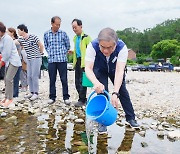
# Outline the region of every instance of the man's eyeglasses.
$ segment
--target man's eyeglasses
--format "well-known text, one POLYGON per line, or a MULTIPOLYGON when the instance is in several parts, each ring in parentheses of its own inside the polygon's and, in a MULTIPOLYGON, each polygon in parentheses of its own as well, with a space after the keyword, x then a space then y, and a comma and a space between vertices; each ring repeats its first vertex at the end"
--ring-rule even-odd
POLYGON ((104 46, 99 44, 100 49, 104 50, 108 50, 109 51, 113 50, 115 46, 111 46, 107 47, 104 46))

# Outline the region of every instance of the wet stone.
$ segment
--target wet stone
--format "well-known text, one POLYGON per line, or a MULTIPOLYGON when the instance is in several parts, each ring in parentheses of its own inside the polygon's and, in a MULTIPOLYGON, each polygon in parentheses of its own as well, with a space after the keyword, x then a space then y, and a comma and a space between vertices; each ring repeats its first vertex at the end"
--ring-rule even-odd
POLYGON ((8 138, 4 135, 1 135, 0 137, 0 141, 3 141, 7 139, 8 138))
POLYGON ((145 137, 145 133, 147 132, 144 131, 140 131, 139 134, 140 136, 145 137))
POLYGON ((84 120, 82 119, 77 119, 76 118, 75 123, 84 123, 84 120))
POLYGON ((6 112, 2 112, 0 116, 1 117, 6 117, 7 115, 7 113, 6 112))
POLYGON ((0 114, 5 110, 1 109, 0 109, 0 114))
POLYGON ((117 125, 121 127, 125 126, 124 125, 123 123, 118 121, 119 122, 116 122, 117 125))
POLYGON ((146 130, 150 128, 149 127, 144 125, 142 125, 141 128, 142 130, 146 130))
POLYGON ((144 147, 148 147, 148 144, 145 142, 141 142, 141 146, 144 147))
POLYGON ((150 128, 154 130, 158 129, 157 128, 157 126, 155 125, 151 125, 150 128))
POLYGON ((162 126, 167 128, 171 127, 169 123, 165 122, 162 122, 161 124, 162 126))
POLYGON ((176 140, 180 140, 180 131, 179 130, 175 130, 175 131, 168 132, 168 135, 167 135, 169 139, 176 140))
POLYGON ((159 131, 163 131, 164 129, 161 124, 160 126, 159 124, 158 129, 159 131))
POLYGON ((159 131, 157 134, 158 137, 164 139, 165 134, 164 133, 163 131, 159 131))
POLYGON ((5 121, 8 123, 12 123, 17 121, 17 117, 15 116, 11 116, 11 117, 6 119, 5 121))
POLYGON ((165 130, 170 131, 174 131, 174 128, 165 128, 165 130))

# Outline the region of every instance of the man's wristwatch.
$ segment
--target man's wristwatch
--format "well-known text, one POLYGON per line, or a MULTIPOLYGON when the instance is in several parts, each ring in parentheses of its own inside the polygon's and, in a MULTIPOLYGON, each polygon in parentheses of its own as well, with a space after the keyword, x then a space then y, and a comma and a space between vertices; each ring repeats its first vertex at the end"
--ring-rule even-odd
POLYGON ((115 92, 113 92, 112 95, 114 95, 114 94, 118 96, 116 97, 119 97, 119 93, 115 92))

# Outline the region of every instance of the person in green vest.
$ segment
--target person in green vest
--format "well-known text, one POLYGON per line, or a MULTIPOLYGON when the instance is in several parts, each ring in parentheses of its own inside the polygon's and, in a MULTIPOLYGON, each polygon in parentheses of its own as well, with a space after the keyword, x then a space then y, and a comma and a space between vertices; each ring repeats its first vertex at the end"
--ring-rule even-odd
POLYGON ((74 51, 70 51, 73 55, 73 66, 75 70, 75 83, 76 89, 79 95, 79 98, 77 103, 75 103, 75 107, 79 107, 83 106, 86 102, 87 99, 86 98, 87 87, 82 86, 82 76, 84 71, 85 63, 85 57, 87 45, 91 42, 91 37, 83 32, 82 27, 82 21, 78 19, 73 19, 72 24, 72 28, 76 35, 75 35, 73 40, 74 42, 74 51))

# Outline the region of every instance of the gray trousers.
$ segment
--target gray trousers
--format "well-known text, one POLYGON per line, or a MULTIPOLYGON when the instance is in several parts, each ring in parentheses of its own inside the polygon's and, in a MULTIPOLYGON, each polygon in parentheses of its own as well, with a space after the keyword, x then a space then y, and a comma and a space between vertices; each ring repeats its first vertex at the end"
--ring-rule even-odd
POLYGON ((39 81, 40 69, 42 62, 42 58, 34 58, 36 59, 27 60, 27 80, 29 87, 29 89, 31 93, 37 93, 38 95, 39 89, 39 81))
POLYGON ((10 100, 11 99, 13 98, 13 79, 16 74, 17 71, 19 67, 13 66, 12 64, 8 64, 10 65, 6 68, 4 82, 5 80, 5 98, 10 100))
POLYGON ((21 70, 20 77, 22 87, 27 87, 28 86, 27 81, 27 71, 23 70, 21 70))

